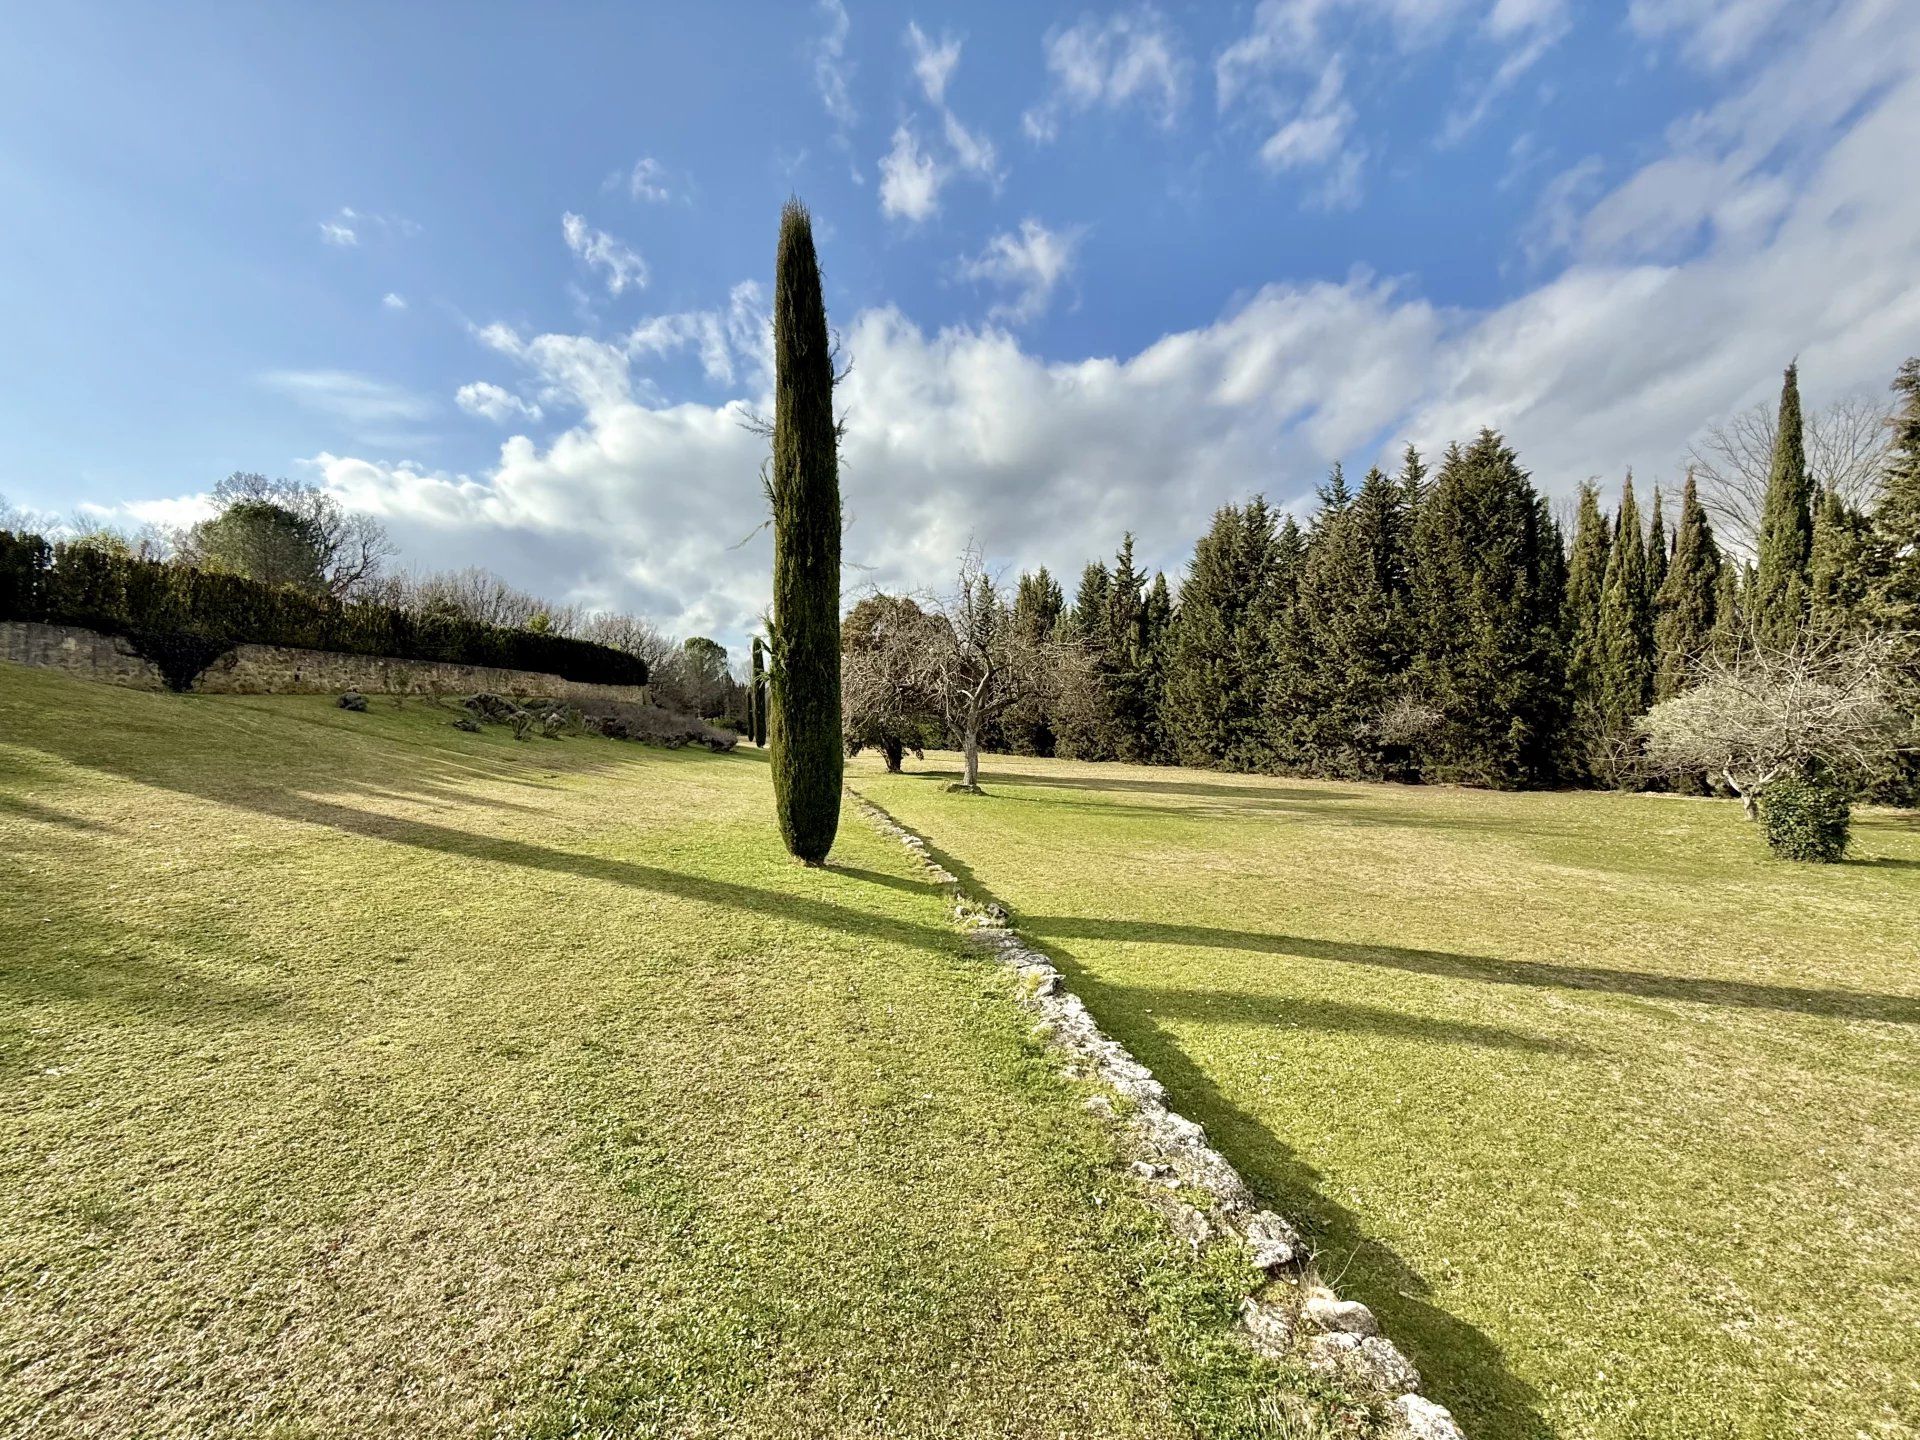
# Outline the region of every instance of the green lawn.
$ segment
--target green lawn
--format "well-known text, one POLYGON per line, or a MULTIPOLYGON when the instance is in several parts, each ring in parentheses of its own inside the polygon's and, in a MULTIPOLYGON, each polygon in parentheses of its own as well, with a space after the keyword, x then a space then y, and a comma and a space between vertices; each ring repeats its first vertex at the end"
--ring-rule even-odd
POLYGON ((1276 1207, 1311 1222, 1325 1274, 1374 1309, 1473 1437, 1873 1437, 1920 1432, 1920 817, 1883 812, 1860 815, 1853 863, 1812 868, 1772 861, 1735 804, 1650 796, 1521 794, 1312 782, 1029 760, 988 760, 983 798, 946 793, 944 756, 897 778, 862 757, 851 782, 940 849, 949 867, 1008 906, 1019 929, 1053 954, 1107 1030, 1132 1048, 1276 1207))
POLYGON ((515 743, 503 729, 467 736, 419 701, 349 715, 320 700, 143 695, 0 665, 0 1434, 69 1436, 1161 1436, 1301 1433, 1275 1377, 1227 1338, 1228 1307, 1249 1281, 1228 1258, 1194 1266, 1141 1205, 1077 1088, 1033 1048, 1002 973, 966 953, 908 856, 848 814, 832 870, 804 871, 779 851, 762 761, 576 739, 515 743))

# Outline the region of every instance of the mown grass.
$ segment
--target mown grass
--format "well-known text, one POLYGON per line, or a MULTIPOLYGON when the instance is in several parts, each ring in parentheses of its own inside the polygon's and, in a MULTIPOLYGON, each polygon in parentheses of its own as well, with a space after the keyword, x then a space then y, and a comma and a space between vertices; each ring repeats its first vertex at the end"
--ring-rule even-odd
POLYGON ((1248 1278, 1231 1256, 1185 1260, 1115 1165, 1104 1129, 1030 1041, 1001 977, 965 951, 903 853, 849 816, 830 870, 802 870, 780 852, 760 759, 459 733, 423 703, 348 715, 319 700, 140 695, 0 665, 0 1433, 42 1436, 1153 1436, 1317 1433, 1279 1376, 1231 1341, 1226 1322, 1248 1278))
POLYGON ((1627 795, 1529 794, 1309 782, 1031 760, 991 760, 983 798, 945 793, 954 770, 933 756, 923 771, 892 778, 862 760, 849 782, 930 838, 1059 960, 1107 1030, 1132 1047, 1272 1202, 1311 1223, 1326 1273, 1373 1308, 1474 1437, 1867 1437, 1920 1434, 1920 817, 1864 812, 1852 863, 1822 867, 1772 861, 1733 803, 1627 795))

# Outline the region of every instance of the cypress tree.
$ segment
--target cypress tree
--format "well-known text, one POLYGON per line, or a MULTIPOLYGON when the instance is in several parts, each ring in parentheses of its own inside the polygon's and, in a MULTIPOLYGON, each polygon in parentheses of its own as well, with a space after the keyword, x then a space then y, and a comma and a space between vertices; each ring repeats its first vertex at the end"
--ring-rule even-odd
POLYGON ((1554 773, 1565 704, 1559 633, 1565 570, 1543 503, 1511 450, 1497 433, 1485 429, 1469 449, 1452 446, 1422 506, 1415 534, 1414 602, 1419 618, 1419 653, 1412 672, 1423 697, 1440 711, 1441 723, 1422 747, 1423 770, 1432 777, 1499 786, 1541 784, 1554 773))
POLYGON ((1775 440, 1758 536, 1754 580, 1748 603, 1749 617, 1757 636, 1777 645, 1790 644, 1807 617, 1812 534, 1811 491, 1806 465, 1797 365, 1788 365, 1784 375, 1775 440))
POLYGON ((1602 730, 1600 684, 1600 610, 1606 570, 1612 547, 1612 526, 1600 506, 1598 488, 1590 481, 1580 486, 1576 523, 1561 621, 1571 718, 1567 736, 1568 753, 1562 762, 1571 775, 1585 774, 1593 739, 1602 730))
POLYGON ((1920 630, 1920 358, 1910 358, 1903 363, 1891 387, 1898 398, 1881 493, 1873 514, 1876 572, 1873 585, 1872 607, 1878 622, 1893 628, 1911 631, 1920 630))
POLYGON ((769 483, 774 537, 771 686, 767 729, 777 817, 787 849, 809 866, 821 863, 832 847, 839 817, 844 760, 841 715, 840 572, 841 516, 833 394, 834 372, 820 276, 809 214, 798 200, 789 200, 782 212, 774 293, 775 406, 769 483))
POLYGON ((1708 651, 1715 627, 1722 563, 1704 507, 1700 504, 1693 476, 1689 470, 1684 490, 1670 567, 1656 597, 1654 699, 1670 699, 1687 687, 1692 664, 1708 651))
POLYGON ((752 743, 761 748, 767 744, 767 701, 763 642, 759 636, 754 636, 751 645, 751 678, 749 696, 749 708, 752 743))
POLYGON ((1723 557, 1715 593, 1714 624, 1709 640, 1709 652, 1719 656, 1736 654, 1751 633, 1752 627, 1746 608, 1753 586, 1753 568, 1723 557))
POLYGON ((1590 736, 1589 771, 1610 782, 1619 779, 1616 766, 1621 743, 1631 735, 1632 722, 1650 706, 1653 683, 1653 630, 1651 597, 1648 589, 1646 547, 1631 474, 1625 481, 1602 589, 1597 640, 1596 729, 1590 736))
MULTIPOLYGON (((1011 623, 1016 633, 1031 646, 1045 646, 1054 640, 1063 620, 1064 592, 1044 566, 1033 572, 1023 572, 1017 584, 1011 623)), ((1001 734, 1007 747, 1015 754, 1049 756, 1055 753, 1056 740, 1051 709, 1046 697, 1037 689, 1030 689, 1008 707, 1001 718, 1001 734)))
POLYGON ((1809 567, 1809 614, 1812 623, 1824 629, 1843 629, 1860 623, 1866 613, 1874 576, 1873 526, 1867 516, 1850 505, 1832 488, 1824 488, 1814 508, 1814 522, 1809 567))
POLYGON ((1652 496, 1651 517, 1646 548, 1646 582, 1649 596, 1656 596, 1664 583, 1670 562, 1670 550, 1667 539, 1664 520, 1664 501, 1659 486, 1655 485, 1652 496))

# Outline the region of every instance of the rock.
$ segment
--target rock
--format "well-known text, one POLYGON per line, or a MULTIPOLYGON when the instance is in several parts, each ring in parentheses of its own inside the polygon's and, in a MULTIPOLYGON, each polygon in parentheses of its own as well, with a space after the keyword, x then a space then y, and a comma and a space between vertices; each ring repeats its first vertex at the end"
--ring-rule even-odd
POLYGON ((1204 1213, 1192 1205, 1169 1197, 1164 1203, 1169 1222, 1176 1236, 1197 1249, 1210 1238, 1211 1228, 1204 1213))
POLYGON ((1378 1336, 1363 1336, 1347 1333, 1328 1333, 1315 1336, 1307 1345, 1308 1363, 1315 1369, 1339 1376, 1379 1397, 1389 1398, 1416 1391, 1421 1383, 1418 1371, 1390 1341, 1378 1336))
POLYGON ((364 695, 356 691, 347 691, 339 696, 336 702, 339 708, 354 712, 365 712, 368 708, 368 703, 364 695))
POLYGON ((450 722, 454 728, 471 733, 479 733, 481 729, 480 723, 471 715, 462 715, 450 722))
POLYGON ((1272 1358, 1282 1358, 1291 1352, 1294 1336, 1293 1318, 1285 1306, 1249 1296, 1240 1307, 1240 1321, 1257 1349, 1272 1358))
POLYGON ((1270 1211, 1261 1210, 1249 1217, 1240 1228, 1241 1235, 1251 1251, 1254 1265, 1269 1272, 1292 1265, 1307 1254, 1305 1243, 1298 1233, 1286 1220, 1270 1211))
POLYGON ((1447 1409, 1416 1394, 1406 1394, 1395 1398, 1390 1408, 1394 1418, 1393 1434, 1397 1440, 1465 1440, 1464 1434, 1447 1409))
POLYGON ((1318 1294, 1309 1297, 1302 1307, 1301 1318, 1309 1327, 1323 1332, 1348 1334, 1366 1337, 1379 1335, 1380 1329, 1377 1319, 1368 1307, 1358 1301, 1342 1300, 1330 1294, 1318 1294))

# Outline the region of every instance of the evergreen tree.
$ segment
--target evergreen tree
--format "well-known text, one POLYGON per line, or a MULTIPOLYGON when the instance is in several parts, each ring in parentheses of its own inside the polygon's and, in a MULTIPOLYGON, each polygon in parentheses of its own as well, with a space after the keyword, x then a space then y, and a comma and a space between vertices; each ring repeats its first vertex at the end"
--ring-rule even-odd
POLYGON ((1898 398, 1881 493, 1873 514, 1876 568, 1871 605, 1880 624, 1911 632, 1920 631, 1920 358, 1910 358, 1903 363, 1891 387, 1898 398))
POLYGON ((1652 598, 1648 587, 1646 547, 1631 474, 1625 481, 1602 589, 1597 641, 1596 728, 1589 736, 1588 772, 1610 783, 1618 783, 1633 723, 1651 704, 1654 664, 1652 598))
POLYGON ((1796 365, 1789 365, 1784 376, 1771 465, 1763 503, 1753 586, 1747 603, 1756 635, 1778 645, 1790 644, 1807 617, 1812 530, 1811 489, 1807 473, 1796 365))
POLYGON ((1746 609, 1753 586, 1752 566, 1744 566, 1731 559, 1723 558, 1715 594, 1715 619, 1709 642, 1709 652, 1718 656, 1727 656, 1737 652, 1751 632, 1751 622, 1746 609))
POLYGON ((768 733, 777 817, 788 850, 808 865, 820 865, 830 850, 838 827, 844 760, 841 714, 840 575, 841 517, 831 350, 810 216, 798 200, 790 200, 782 211, 774 294, 775 407, 768 488, 773 511, 772 665, 768 733))
POLYGON ((1561 622, 1571 722, 1567 732, 1568 753, 1563 761, 1570 774, 1584 775, 1592 741, 1603 730, 1600 679, 1600 609, 1607 565, 1612 548, 1612 527, 1600 505, 1598 488, 1587 481, 1580 488, 1576 522, 1561 622))
POLYGON ((1086 690, 1065 698, 1056 720, 1057 749, 1062 756, 1083 760, 1113 760, 1108 689, 1113 669, 1110 624, 1114 578, 1103 562, 1095 561, 1085 566, 1073 605, 1064 628, 1067 637, 1078 650, 1083 663, 1075 669, 1075 682, 1086 690))
POLYGON ((1690 471, 1685 485, 1670 566, 1656 596, 1654 700, 1670 699, 1687 687, 1692 664, 1707 652, 1715 626, 1722 564, 1713 533, 1690 471))
POLYGON ((1427 483, 1427 469, 1416 447, 1409 442, 1403 453, 1401 471, 1398 481, 1402 494, 1402 507, 1410 522, 1417 513, 1426 493, 1427 483))
POLYGON ((764 748, 767 738, 767 707, 763 642, 759 636, 754 636, 751 646, 751 678, 749 696, 749 709, 752 743, 764 748))
POLYGON ((1873 525, 1867 516, 1847 503, 1835 489, 1823 489, 1814 508, 1814 521, 1809 568, 1809 613, 1812 623, 1826 629, 1848 628, 1864 621, 1873 584, 1876 560, 1873 525))
MULTIPOLYGON (((1044 565, 1038 571, 1021 574, 1017 585, 1011 624, 1023 643, 1038 654, 1054 640, 1062 622, 1065 607, 1063 591, 1044 565)), ((1044 687, 1032 687, 1009 705, 1000 722, 1001 738, 1014 754, 1053 756, 1056 743, 1051 705, 1044 687)))
POLYGON ((1105 705, 1103 747, 1121 760, 1142 764, 1151 760, 1158 749, 1154 734, 1158 723, 1151 706, 1155 687, 1146 618, 1145 578, 1135 565, 1133 534, 1126 532, 1111 574, 1103 649, 1106 661, 1105 705))
POLYGON ((1664 517, 1664 499, 1657 484, 1652 494, 1651 517, 1646 548, 1646 579, 1649 596, 1657 596, 1668 572, 1671 554, 1667 539, 1664 517))
POLYGON ((1468 450, 1453 445, 1423 504, 1415 534, 1414 604, 1418 617, 1419 653, 1412 672, 1422 697, 1439 711, 1439 722, 1422 747, 1423 768, 1431 777, 1500 786, 1535 784, 1552 778, 1564 715, 1564 681, 1559 644, 1560 598, 1566 584, 1562 558, 1542 503, 1510 447, 1492 430, 1484 430, 1468 450))
POLYGON ((1272 607, 1279 601, 1283 540, 1276 534, 1274 517, 1263 498, 1256 497, 1245 506, 1226 505, 1216 512, 1209 532, 1199 540, 1180 589, 1178 610, 1169 632, 1162 716, 1173 755, 1182 765, 1251 768, 1261 751, 1262 702, 1267 678, 1269 629, 1272 607))

